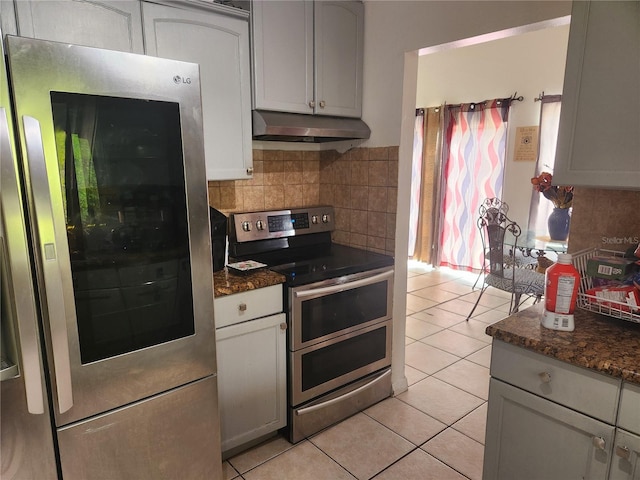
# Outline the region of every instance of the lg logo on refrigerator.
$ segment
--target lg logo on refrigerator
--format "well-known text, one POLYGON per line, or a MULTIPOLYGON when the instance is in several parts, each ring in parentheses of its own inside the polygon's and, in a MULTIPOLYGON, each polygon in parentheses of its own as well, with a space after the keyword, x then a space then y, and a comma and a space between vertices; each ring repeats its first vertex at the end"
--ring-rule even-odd
POLYGON ((173 78, 174 83, 177 84, 191 84, 191 79, 187 77, 188 78, 185 78, 179 75, 175 75, 173 78))

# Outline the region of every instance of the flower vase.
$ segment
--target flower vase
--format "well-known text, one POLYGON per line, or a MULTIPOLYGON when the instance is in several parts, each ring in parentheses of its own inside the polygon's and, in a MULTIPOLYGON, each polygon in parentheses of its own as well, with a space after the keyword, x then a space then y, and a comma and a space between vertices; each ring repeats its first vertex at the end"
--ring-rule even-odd
POLYGON ((559 208, 555 207, 548 218, 548 229, 551 240, 558 241, 566 241, 568 237, 571 217, 570 216, 569 208, 559 208))

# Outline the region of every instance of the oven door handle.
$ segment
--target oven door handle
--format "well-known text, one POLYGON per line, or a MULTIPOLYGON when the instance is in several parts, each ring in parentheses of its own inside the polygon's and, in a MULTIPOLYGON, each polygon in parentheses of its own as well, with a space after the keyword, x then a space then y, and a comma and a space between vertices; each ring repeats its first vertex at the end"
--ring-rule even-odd
POLYGON ((303 298, 318 295, 326 295, 339 292, 347 289, 351 289, 385 280, 393 277, 394 271, 392 268, 391 270, 369 277, 334 285, 312 289, 294 292, 294 296, 297 298, 303 298))
POLYGON ((386 378, 389 375, 391 375, 391 369, 388 370, 376 378, 365 384, 345 394, 318 404, 296 410, 295 412, 298 416, 306 414, 325 408, 354 396, 367 389, 386 378))

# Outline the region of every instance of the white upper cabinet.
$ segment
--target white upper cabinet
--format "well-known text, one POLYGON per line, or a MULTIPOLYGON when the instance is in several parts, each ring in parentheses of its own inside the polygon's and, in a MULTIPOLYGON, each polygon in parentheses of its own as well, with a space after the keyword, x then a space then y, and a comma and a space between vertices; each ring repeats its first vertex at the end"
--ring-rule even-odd
POLYGON ((623 1, 591 2, 575 1, 573 4, 557 150, 554 172, 554 183, 601 187, 640 188, 640 1, 623 1))
POLYGON ((143 2, 144 35, 147 54, 166 58, 198 63, 200 67, 205 156, 208 180, 251 179, 252 164, 250 82, 248 13, 234 8, 194 2, 192 9, 182 3, 180 8, 143 2))
POLYGON ((55 0, 22 0, 15 2, 18 29, 16 33, 20 36, 135 53, 144 53, 140 5, 140 1, 105 1, 55 0))
POLYGON ((315 96, 316 102, 315 113, 319 114, 352 117, 360 117, 362 112, 362 86, 364 23, 364 8, 362 2, 348 1, 316 1, 314 5, 315 35, 315 96))
POLYGON ((252 2, 253 103, 254 109, 335 116, 360 117, 362 110, 362 86, 364 19, 364 7, 360 1, 275 1, 256 0, 252 2))

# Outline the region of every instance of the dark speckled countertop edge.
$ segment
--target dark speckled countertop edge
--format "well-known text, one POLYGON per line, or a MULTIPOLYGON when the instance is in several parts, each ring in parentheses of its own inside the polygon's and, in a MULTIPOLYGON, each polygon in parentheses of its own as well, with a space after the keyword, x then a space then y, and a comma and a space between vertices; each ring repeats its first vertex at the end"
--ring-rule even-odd
POLYGON ((230 295, 284 283, 286 280, 285 276, 267 269, 261 269, 250 273, 242 274, 237 274, 230 272, 225 266, 225 268, 213 274, 214 286, 214 298, 230 295))
POLYGON ((578 309, 575 313, 575 328, 573 332, 551 330, 540 325, 540 318, 543 308, 543 304, 538 304, 516 313, 486 328, 486 333, 495 339, 575 365, 587 368, 640 385, 640 324, 613 318, 578 309))

